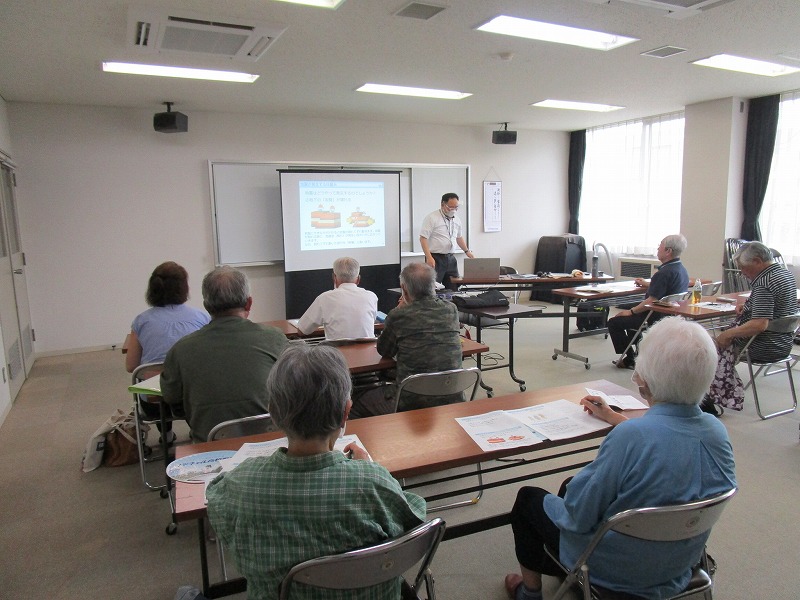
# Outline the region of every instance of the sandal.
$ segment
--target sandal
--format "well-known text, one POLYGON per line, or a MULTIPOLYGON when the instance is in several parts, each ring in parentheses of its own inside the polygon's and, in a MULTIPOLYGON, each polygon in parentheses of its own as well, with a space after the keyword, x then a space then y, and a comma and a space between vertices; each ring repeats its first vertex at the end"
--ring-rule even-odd
POLYGON ((510 600, 515 600, 517 590, 522 583, 523 579, 521 575, 516 573, 510 573, 505 576, 504 582, 507 594, 510 600))

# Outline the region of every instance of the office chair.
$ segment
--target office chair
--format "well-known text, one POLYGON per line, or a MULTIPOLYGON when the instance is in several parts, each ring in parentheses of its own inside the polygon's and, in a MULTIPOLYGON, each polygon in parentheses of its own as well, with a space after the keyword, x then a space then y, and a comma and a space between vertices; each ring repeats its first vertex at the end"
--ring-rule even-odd
MULTIPOLYGON (((560 600, 571 587, 577 584, 582 588, 584 600, 613 598, 613 591, 591 585, 588 562, 595 549, 610 530, 634 538, 658 542, 669 542, 689 539, 710 531, 729 501, 737 491, 735 488, 711 498, 671 506, 630 509, 617 513, 598 526, 597 531, 572 568, 566 568, 552 550, 545 547, 546 553, 566 572, 566 577, 552 600, 560 600)), ((702 593, 706 600, 710 600, 713 583, 708 571, 708 558, 704 547, 699 565, 693 568, 690 582, 686 589, 668 599, 672 600, 702 593)))
MULTIPOLYGON (((395 404, 395 413, 399 404, 401 395, 405 392, 432 397, 448 396, 458 394, 462 394, 462 401, 470 401, 474 398, 481 380, 481 371, 476 367, 410 375, 400 382, 396 391, 395 404), (464 398, 464 392, 471 388, 471 392, 468 399, 464 398)), ((433 507, 428 506, 427 511, 429 513, 451 508, 475 504, 481 499, 483 491, 482 487, 483 483, 482 477, 481 464, 478 462, 476 469, 480 490, 476 496, 470 499, 433 507)))
MULTIPOLYGON (((737 362, 746 361, 750 378, 744 389, 752 386, 755 404, 758 415, 763 420, 794 412, 797 407, 797 396, 793 379, 792 368, 799 358, 790 352, 787 356, 773 361, 762 361, 752 356, 748 349, 757 335, 750 337, 737 357, 737 362), (765 414, 760 405, 756 384, 756 379, 763 371, 765 376, 776 374, 786 371, 789 380, 792 402, 791 407, 765 414), (776 370, 770 370, 771 368, 780 365, 784 366, 776 370), (757 371, 752 370, 754 366, 758 367, 757 371)), ((770 320, 766 331, 780 333, 791 333, 793 338, 800 327, 800 313, 794 315, 770 320)))
MULTIPOLYGON (((514 267, 506 266, 500 266, 500 275, 515 275, 519 273, 514 267)), ((517 304, 519 298, 520 292, 518 288, 512 292, 513 298, 514 303, 517 304)))
MULTIPOLYGON (((276 431, 280 431, 274 423, 269 413, 265 413, 259 415, 244 417, 230 420, 222 422, 214 426, 209 432, 207 439, 209 442, 217 440, 234 438, 276 431)), ((224 581, 228 581, 227 569, 225 561, 222 543, 217 539, 215 540, 219 559, 222 577, 224 581)))
POLYGON ((402 579, 405 588, 403 598, 419 598, 420 587, 424 581, 428 600, 435 600, 434 580, 430 570, 432 560, 445 531, 445 522, 438 518, 422 524, 408 532, 380 543, 340 554, 311 559, 294 566, 283 579, 279 591, 279 600, 288 600, 291 596, 291 588, 298 583, 323 589, 352 590, 369 587, 401 577, 404 573, 419 564, 419 569, 412 586, 402 579))

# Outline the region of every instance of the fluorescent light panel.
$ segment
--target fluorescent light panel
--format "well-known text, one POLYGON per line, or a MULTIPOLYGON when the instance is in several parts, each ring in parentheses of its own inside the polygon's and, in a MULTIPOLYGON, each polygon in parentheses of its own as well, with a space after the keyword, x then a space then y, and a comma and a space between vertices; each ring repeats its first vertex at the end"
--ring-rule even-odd
POLYGON ((133 63, 103 62, 103 71, 108 72, 142 75, 183 78, 205 80, 232 82, 251 83, 258 79, 259 75, 239 72, 222 71, 157 65, 152 65, 133 63))
POLYGON ((311 6, 318 7, 333 9, 337 9, 345 0, 275 0, 279 1, 311 6))
POLYGON ((478 30, 532 39, 549 42, 565 44, 605 51, 631 43, 639 39, 634 38, 536 21, 501 15, 478 27, 478 30))
POLYGON ((776 63, 746 58, 725 54, 720 54, 708 58, 699 60, 692 63, 697 65, 722 69, 757 75, 773 77, 783 75, 797 73, 800 69, 776 63))
POLYGON ((453 91, 400 86, 366 83, 355 91, 374 93, 398 95, 442 99, 459 100, 470 96, 473 94, 453 91))
POLYGON ((626 107, 619 106, 600 104, 569 101, 549 99, 534 103, 530 106, 538 107, 588 111, 599 112, 608 112, 621 109, 626 107))

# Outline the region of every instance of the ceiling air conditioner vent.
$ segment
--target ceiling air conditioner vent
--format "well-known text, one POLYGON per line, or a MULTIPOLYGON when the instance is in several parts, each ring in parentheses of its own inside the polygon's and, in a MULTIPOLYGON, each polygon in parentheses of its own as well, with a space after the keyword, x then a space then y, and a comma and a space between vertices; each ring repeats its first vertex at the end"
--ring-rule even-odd
POLYGON ((128 38, 131 44, 140 51, 155 52, 180 52, 252 61, 258 60, 272 43, 286 30, 282 25, 247 23, 230 19, 216 20, 185 14, 180 16, 150 11, 145 13, 138 11, 131 11, 128 16, 128 38))
POLYGON ((597 4, 611 4, 617 2, 622 2, 631 4, 635 4, 647 7, 660 9, 668 12, 667 16, 679 19, 700 14, 700 12, 731 1, 733 0, 585 0, 597 4))

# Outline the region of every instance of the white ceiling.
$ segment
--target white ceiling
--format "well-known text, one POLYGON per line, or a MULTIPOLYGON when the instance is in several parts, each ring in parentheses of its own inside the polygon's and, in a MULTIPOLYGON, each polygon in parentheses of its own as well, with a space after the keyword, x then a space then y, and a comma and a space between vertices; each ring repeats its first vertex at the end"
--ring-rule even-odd
POLYGON ((510 129, 573 130, 600 124, 681 110, 685 105, 730 96, 748 98, 800 88, 800 74, 771 78, 729 72, 692 65, 688 62, 722 52, 763 60, 779 61, 778 54, 791 53, 799 58, 780 62, 800 67, 800 0, 732 0, 685 19, 669 18, 664 11, 615 0, 599 5, 596 0, 432 0, 447 9, 427 21, 393 15, 411 0, 346 0, 336 12, 268 0, 170 0, 146 2, 105 0, 0 0, 0 95, 8 102, 56 103, 162 109, 161 101, 175 101, 174 109, 191 115, 192 111, 214 111, 480 126, 495 129, 497 123, 507 121, 510 129), (127 42, 127 9, 141 6, 207 15, 210 20, 241 19, 256 22, 279 23, 288 28, 256 63, 180 54, 143 55, 127 42), (641 40, 608 53, 475 31, 476 27, 499 13, 637 37, 641 40), (253 72, 262 75, 254 84, 233 84, 102 73, 101 61, 151 62, 253 72), (467 100, 449 101, 356 93, 354 89, 366 82, 448 89, 473 93, 467 100), (626 109, 605 114, 532 108, 528 104, 547 98, 624 105, 626 109), (665 45, 681 46, 689 51, 664 59, 641 56, 643 52, 665 45), (499 58, 509 52, 510 60, 499 58))

